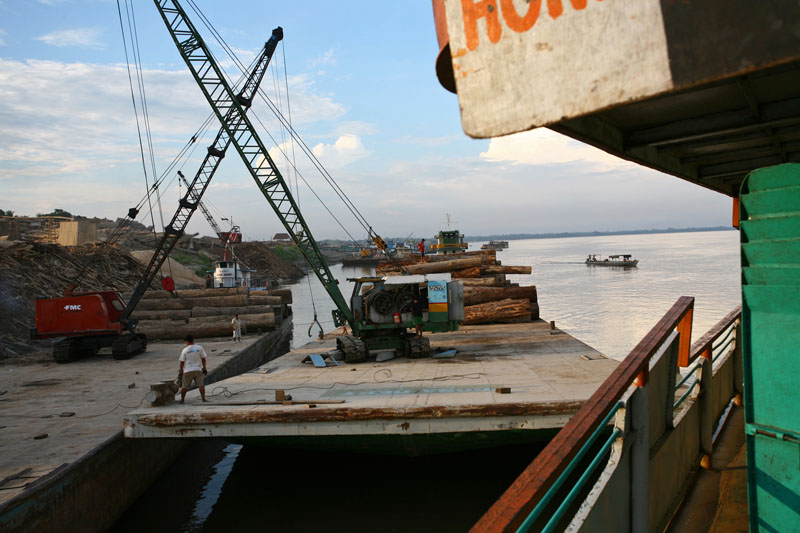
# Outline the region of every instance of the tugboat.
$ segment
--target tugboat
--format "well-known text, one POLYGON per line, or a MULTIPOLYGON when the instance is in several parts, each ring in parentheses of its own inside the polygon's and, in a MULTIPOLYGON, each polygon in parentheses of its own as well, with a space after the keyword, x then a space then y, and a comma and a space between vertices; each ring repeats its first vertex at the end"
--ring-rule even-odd
POLYGON ((639 261, 638 259, 633 259, 631 255, 627 254, 611 255, 604 259, 598 259, 598 254, 588 254, 585 264, 593 266, 631 267, 636 267, 639 261))
POLYGON ((458 229, 451 230, 450 226, 456 222, 450 220, 450 214, 446 214, 448 230, 439 230, 438 235, 434 237, 436 242, 431 245, 431 249, 438 255, 464 253, 467 249, 469 244, 464 242, 464 235, 460 233, 458 229))

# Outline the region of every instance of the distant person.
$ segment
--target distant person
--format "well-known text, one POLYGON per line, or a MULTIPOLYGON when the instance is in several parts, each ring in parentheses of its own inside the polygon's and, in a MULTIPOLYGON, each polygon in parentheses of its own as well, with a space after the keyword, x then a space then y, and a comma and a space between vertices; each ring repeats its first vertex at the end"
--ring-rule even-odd
POLYGON ((415 330, 417 336, 422 336, 423 310, 423 306, 420 300, 419 296, 414 296, 412 307, 413 315, 413 323, 415 330))
POLYGON ((241 342, 241 322, 238 314, 235 314, 234 318, 232 319, 231 324, 233 334, 233 338, 234 342, 241 342))
POLYGON ((179 358, 179 371, 182 375, 181 399, 179 403, 183 404, 188 389, 194 380, 199 389, 201 396, 203 402, 207 402, 205 395, 205 388, 203 384, 203 376, 207 375, 206 361, 207 355, 202 346, 195 344, 192 335, 186 335, 185 340, 186 348, 183 349, 179 358))
POLYGON ((425 239, 423 238, 418 244, 419 253, 420 253, 423 258, 424 258, 425 252, 425 239))

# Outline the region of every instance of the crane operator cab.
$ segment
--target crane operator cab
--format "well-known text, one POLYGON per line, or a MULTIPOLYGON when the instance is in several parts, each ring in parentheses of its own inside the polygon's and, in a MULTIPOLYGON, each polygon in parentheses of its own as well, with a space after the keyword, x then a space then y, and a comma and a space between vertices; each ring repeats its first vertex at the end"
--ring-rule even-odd
POLYGON ((369 353, 383 350, 394 349, 398 356, 417 358, 427 357, 431 354, 429 338, 413 335, 413 316, 412 305, 416 295, 423 305, 423 331, 436 332, 456 331, 464 317, 464 297, 461 283, 451 280, 450 273, 421 275, 353 278, 347 280, 355 283, 349 306, 353 314, 353 336, 348 335, 337 338, 337 348, 343 352, 347 362, 360 362, 372 358, 369 353))

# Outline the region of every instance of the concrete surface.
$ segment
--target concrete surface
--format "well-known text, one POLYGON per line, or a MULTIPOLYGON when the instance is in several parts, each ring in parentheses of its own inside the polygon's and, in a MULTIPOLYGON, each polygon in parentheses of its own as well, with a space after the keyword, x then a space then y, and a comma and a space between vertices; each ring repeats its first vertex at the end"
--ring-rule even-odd
MULTIPOLYGON (((121 431, 124 412, 147 403, 144 399, 150 384, 177 377, 178 357, 185 344, 179 342, 151 343, 146 352, 128 360, 118 361, 106 353, 67 364, 48 362, 17 366, 9 359, 0 367, 0 505, 22 492, 26 486, 65 464, 71 464, 121 431)), ((201 342, 208 354, 209 378, 213 380, 216 368, 230 376, 237 359, 255 349, 264 350, 271 344, 269 334, 245 336, 240 344, 226 339, 201 342)), ((290 330, 292 321, 287 320, 283 329, 290 330)))

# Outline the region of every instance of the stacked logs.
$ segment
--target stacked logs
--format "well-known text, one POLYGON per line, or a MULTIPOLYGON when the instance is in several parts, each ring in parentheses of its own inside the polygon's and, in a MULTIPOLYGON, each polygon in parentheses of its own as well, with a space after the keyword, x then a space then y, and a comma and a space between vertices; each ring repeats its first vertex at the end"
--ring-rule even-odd
POLYGON ((535 286, 521 286, 506 279, 506 274, 531 274, 531 266, 514 266, 502 265, 497 259, 495 250, 482 250, 458 254, 425 256, 424 260, 418 256, 382 263, 376 269, 376 275, 386 275, 450 273, 453 279, 461 282, 464 287, 465 324, 479 324, 497 322, 518 322, 539 319, 539 308, 535 286))
MULTIPOLYGON (((282 316, 281 306, 292 302, 291 291, 287 289, 274 290, 267 293, 252 293, 246 288, 226 288, 177 290, 171 293, 164 291, 150 291, 144 294, 131 317, 138 320, 138 331, 147 335, 149 340, 166 340, 183 339, 187 334, 198 338, 222 337, 231 335, 231 320, 237 313, 242 323, 242 333, 274 329, 282 316)), ((130 294, 123 294, 123 298, 128 301, 130 294)))

